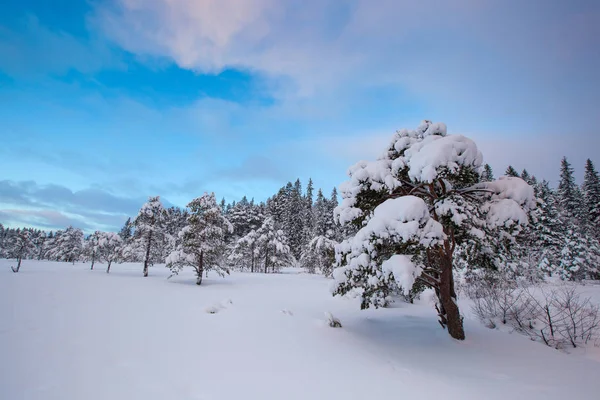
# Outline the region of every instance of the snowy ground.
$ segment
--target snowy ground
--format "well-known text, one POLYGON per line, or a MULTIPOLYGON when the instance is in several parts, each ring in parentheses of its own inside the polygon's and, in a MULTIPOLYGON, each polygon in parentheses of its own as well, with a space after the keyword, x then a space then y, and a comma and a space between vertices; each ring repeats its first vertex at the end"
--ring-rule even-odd
MULTIPOLYGON (((159 265, 150 269, 150 278, 142 278, 140 264, 115 265, 109 276, 102 266, 91 272, 88 265, 24 261, 21 272, 13 275, 6 260, 0 260, 0 399, 88 400, 221 399, 368 399, 372 398, 421 399, 597 399, 600 364, 597 349, 568 355, 533 342, 521 336, 487 329, 474 320, 466 320, 467 341, 453 341, 439 326, 429 303, 415 305, 399 304, 389 309, 359 311, 356 299, 332 298, 328 291, 329 281, 321 277, 293 272, 269 275, 237 273, 223 279, 211 274, 198 288, 189 273, 167 280, 168 271, 159 265), (324 311, 330 311, 344 324, 342 329, 332 329, 325 324, 324 311)), ((600 302, 600 287, 585 288, 600 302)))

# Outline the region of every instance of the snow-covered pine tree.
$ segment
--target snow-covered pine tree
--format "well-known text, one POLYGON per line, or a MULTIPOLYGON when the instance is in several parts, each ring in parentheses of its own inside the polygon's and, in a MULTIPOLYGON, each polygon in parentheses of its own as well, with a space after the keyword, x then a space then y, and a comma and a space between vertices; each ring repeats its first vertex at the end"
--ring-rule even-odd
POLYGON ((106 272, 109 273, 112 263, 119 260, 120 258, 123 242, 124 244, 123 240, 120 235, 113 232, 99 232, 97 247, 97 254, 99 259, 105 261, 107 264, 107 268, 106 272))
POLYGON ((44 231, 38 230, 40 231, 36 231, 32 240, 34 245, 37 250, 37 260, 42 260, 44 257, 47 250, 47 235, 45 231, 44 231))
POLYGON ((305 247, 301 257, 301 265, 310 273, 315 273, 317 268, 325 277, 330 277, 332 272, 335 259, 335 247, 338 243, 326 236, 315 236, 305 247))
POLYGON ((314 206, 315 223, 314 236, 325 236, 329 227, 329 224, 327 220, 329 211, 329 206, 325 197, 321 189, 320 188, 317 192, 316 200, 314 206))
POLYGON ((286 214, 287 218, 284 224, 284 231, 287 238, 290 249, 295 259, 298 260, 300 257, 304 243, 304 224, 302 211, 305 203, 303 197, 301 183, 299 179, 297 179, 294 184, 293 189, 291 190, 287 204, 286 214))
POLYGON ((159 196, 149 197, 149 200, 143 205, 134 221, 135 231, 134 238, 124 253, 129 254, 142 252, 143 256, 143 276, 147 278, 149 267, 161 256, 165 235, 164 231, 165 215, 164 209, 159 196))
POLYGON ((276 273, 282 267, 289 263, 291 254, 290 248, 287 243, 287 239, 283 231, 276 228, 275 220, 271 217, 267 217, 260 228, 257 231, 258 238, 256 242, 256 247, 258 251, 257 257, 263 262, 263 271, 268 274, 269 270, 276 273))
POLYGON ((580 233, 578 229, 574 228, 569 228, 566 233, 563 247, 561 251, 561 256, 559 272, 561 275, 561 279, 568 280, 580 280, 585 277, 589 265, 591 260, 588 259, 589 252, 585 245, 586 245, 585 240, 580 233))
POLYGON ((162 258, 165 258, 178 247, 180 243, 179 232, 186 226, 187 222, 188 212, 177 207, 171 207, 165 210, 164 233, 165 233, 164 242, 164 247, 162 250, 162 258))
POLYGON ((535 186, 535 190, 538 201, 538 206, 533 212, 533 222, 531 228, 533 239, 529 250, 535 258, 539 269, 547 275, 554 275, 559 273, 560 267, 559 267, 565 230, 559 218, 559 212, 555 195, 550 187, 548 182, 544 180, 535 186))
POLYGON ((57 231, 49 253, 50 258, 59 261, 70 262, 74 263, 79 260, 82 252, 84 236, 81 229, 70 226, 64 231, 57 231))
POLYGON ((482 182, 486 182, 493 181, 494 179, 492 167, 488 164, 486 163, 484 166, 483 171, 481 175, 481 180, 482 182))
POLYGON ((534 184, 533 180, 534 176, 533 178, 526 169, 523 169, 520 176, 521 178, 522 179, 529 184, 532 185, 534 184))
POLYGON ((303 229, 303 243, 309 243, 314 236, 315 224, 315 219, 313 207, 313 195, 314 187, 313 182, 311 178, 309 178, 304 199, 303 207, 302 211, 303 229))
POLYGON ((206 194, 193 200, 187 206, 190 210, 186 226, 180 231, 181 243, 177 249, 168 256, 166 262, 172 273, 176 275, 186 266, 192 267, 196 273, 196 284, 201 285, 204 271, 215 270, 220 276, 230 273, 224 264, 225 246, 224 236, 226 231, 233 232, 233 225, 224 217, 220 207, 216 201, 214 193, 206 194))
POLYGON ((581 200, 580 193, 574 178, 574 171, 571 165, 565 156, 561 161, 560 175, 560 179, 557 191, 557 195, 561 211, 565 219, 565 222, 572 224, 577 224, 576 218, 579 214, 581 200))
POLYGON ((249 272, 255 272, 259 269, 257 267, 258 261, 257 259, 259 251, 257 247, 259 237, 256 230, 253 229, 243 237, 235 241, 228 257, 228 260, 233 267, 240 268, 242 271, 245 267, 251 271, 249 272))
POLYGON ((509 165, 506 170, 505 172, 505 176, 512 177, 519 177, 519 174, 515 168, 511 165, 509 165))
POLYGON ((97 257, 98 245, 98 241, 100 237, 101 233, 100 231, 95 231, 94 233, 85 238, 83 248, 82 254, 86 262, 87 261, 91 261, 91 265, 90 269, 93 270, 97 257))
POLYGON ((600 179, 593 163, 590 159, 586 160, 584 180, 582 187, 582 190, 585 204, 586 224, 589 228, 588 230, 590 234, 598 240, 600 240, 600 179))
POLYGON ((132 222, 130 217, 129 216, 120 231, 119 234, 123 242, 127 242, 132 238, 134 226, 132 222))
POLYGON ((17 260, 17 264, 16 268, 11 266, 12 271, 16 273, 19 272, 23 258, 25 258, 28 252, 33 244, 32 239, 32 235, 30 231, 26 229, 17 230, 14 234, 9 237, 7 245, 7 254, 8 258, 14 258, 17 260))
POLYGON ((456 299, 453 271, 456 246, 470 246, 472 250, 469 255, 474 267, 504 268, 503 263, 510 262, 510 246, 528 220, 528 211, 536 206, 533 189, 520 178, 504 177, 496 181, 479 183, 483 157, 473 141, 461 135, 446 135, 446 125, 425 121, 414 131, 402 130, 397 132, 388 150, 376 161, 360 162, 349 169, 350 180, 341 185, 343 203, 334 211, 340 224, 352 224, 359 229, 355 235, 344 241, 336 249, 336 261, 334 294, 344 294, 355 288, 362 288, 363 307, 384 305, 394 285, 400 286, 407 294, 417 280, 435 290, 438 300, 437 308, 441 323, 453 338, 464 339, 463 323, 456 299))
POLYGON ((227 216, 227 218, 233 227, 233 237, 237 239, 242 237, 246 235, 251 229, 251 206, 245 195, 242 199, 233 206, 227 216))

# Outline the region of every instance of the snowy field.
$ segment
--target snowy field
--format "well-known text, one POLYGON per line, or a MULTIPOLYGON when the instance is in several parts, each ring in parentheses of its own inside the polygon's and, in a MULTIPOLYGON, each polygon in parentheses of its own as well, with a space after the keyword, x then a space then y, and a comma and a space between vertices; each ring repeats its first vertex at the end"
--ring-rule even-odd
MULTIPOLYGON (((198 288, 189 272, 167 280, 168 270, 161 266, 151 267, 149 279, 141 277, 141 264, 113 264, 110 276, 100 264, 91 272, 88 264, 76 264, 24 261, 21 272, 13 274, 8 266, 15 263, 0 259, 0 400, 109 400, 316 399, 599 399, 600 356, 597 347, 566 354, 528 340, 523 336, 487 329, 471 318, 468 304, 462 304, 467 337, 463 343, 452 339, 439 326, 431 304, 426 299, 415 305, 400 303, 389 309, 359 311, 357 299, 333 298, 328 291, 330 280, 292 270, 277 275, 237 273, 223 279, 211 274, 198 288), (324 319, 328 310, 344 324, 342 329, 329 328, 324 319)), ((583 289, 600 302, 600 287, 587 286, 583 289)))

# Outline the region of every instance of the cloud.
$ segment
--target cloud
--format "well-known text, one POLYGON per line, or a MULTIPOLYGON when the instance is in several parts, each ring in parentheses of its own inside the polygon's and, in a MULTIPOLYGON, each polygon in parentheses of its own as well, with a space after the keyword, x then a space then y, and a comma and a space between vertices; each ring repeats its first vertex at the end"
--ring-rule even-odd
POLYGON ((0 209, 0 220, 7 226, 15 226, 19 227, 26 226, 32 226, 43 229, 48 229, 52 230, 63 229, 69 226, 77 227, 87 231, 92 230, 92 227, 80 219, 68 216, 61 212, 52 210, 34 210, 12 209, 0 209))
MULTIPOLYGON (((519 1, 467 0, 452 1, 360 0, 341 2, 334 0, 309 1, 247 0, 118 0, 98 5, 92 19, 98 28, 122 47, 134 53, 172 59, 181 67, 203 72, 215 72, 230 67, 264 72, 272 76, 289 77, 286 93, 293 89, 296 94, 325 92, 351 84, 355 87, 378 85, 398 85, 438 105, 452 100, 474 105, 485 95, 486 104, 500 106, 510 99, 516 106, 504 105, 511 111, 519 111, 519 104, 542 100, 547 92, 564 95, 586 89, 562 85, 546 88, 547 84, 564 78, 574 68, 587 67, 579 72, 591 78, 600 65, 600 56, 588 50, 599 46, 599 28, 595 21, 600 11, 592 1, 579 1, 569 7, 558 1, 535 1, 524 3, 519 1)), ((599 96, 589 89, 588 94, 597 101, 599 96)))
MULTIPOLYGON (((97 188, 91 188, 75 191, 60 185, 39 185, 32 181, 22 181, 18 182, 3 180, 0 184, 0 206, 4 207, 2 217, 15 223, 19 222, 52 229, 62 229, 68 225, 72 225, 83 229, 96 228, 117 230, 128 216, 135 216, 141 205, 145 202, 146 198, 132 198, 117 196, 97 188)), ((170 202, 162 200, 166 207, 171 206, 170 202)))

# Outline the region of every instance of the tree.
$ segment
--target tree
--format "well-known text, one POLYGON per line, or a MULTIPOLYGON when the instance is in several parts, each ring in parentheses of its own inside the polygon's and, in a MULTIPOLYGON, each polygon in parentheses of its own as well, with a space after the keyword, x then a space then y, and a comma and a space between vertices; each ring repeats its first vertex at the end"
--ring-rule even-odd
POLYGON ((533 239, 529 244, 529 252, 533 254, 536 262, 541 271, 549 275, 555 275, 559 270, 564 233, 564 228, 559 218, 559 212, 555 195, 550 187, 548 182, 544 180, 536 185, 536 193, 538 200, 538 206, 532 213, 534 221, 531 227, 533 239))
POLYGON ((228 259, 233 264, 231 265, 239 267, 243 270, 246 266, 251 272, 257 271, 257 261, 259 250, 257 247, 259 237, 257 231, 253 229, 243 237, 237 240, 234 245, 228 259))
POLYGON ((567 219, 571 220, 570 223, 575 223, 575 218, 578 214, 577 210, 580 208, 580 194, 574 178, 574 171, 566 157, 561 160, 561 166, 560 179, 557 192, 559 202, 561 209, 561 211, 567 219))
POLYGON ((314 188, 312 179, 309 179, 306 190, 306 194, 304 198, 304 205, 302 211, 302 219, 304 223, 303 227, 304 231, 303 243, 308 243, 312 238, 314 234, 315 224, 315 219, 313 207, 313 192, 314 188))
POLYGON ((520 176, 524 181, 533 186, 535 177, 531 176, 527 170, 525 169, 523 169, 520 176))
POLYGON ((9 239, 8 248, 8 257, 17 259, 17 268, 11 267, 12 271, 16 273, 20 270, 22 260, 27 253, 28 249, 32 244, 32 236, 30 231, 25 229, 21 229, 14 235, 9 239))
POLYGON ((124 243, 128 241, 132 238, 132 231, 134 227, 130 217, 129 216, 120 231, 119 235, 124 243))
POLYGON ((316 236, 308 243, 303 252, 301 258, 301 265, 310 273, 315 273, 317 268, 324 275, 328 277, 331 275, 335 258, 335 247, 338 243, 336 241, 331 239, 326 236, 316 236))
POLYGON ((483 171, 481 175, 481 180, 482 182, 486 182, 493 181, 494 179, 492 167, 489 164, 485 163, 483 171))
POLYGON ((482 157, 474 142, 462 135, 446 135, 446 125, 425 121, 414 131, 402 130, 397 132, 387 152, 376 161, 362 161, 349 169, 350 180, 341 185, 342 203, 335 211, 340 225, 351 224, 358 228, 357 233, 340 244, 336 249, 336 261, 334 294, 344 294, 355 288, 362 288, 362 308, 385 305, 389 294, 397 284, 407 294, 417 281, 434 289, 438 299, 437 309, 441 324, 454 339, 464 339, 464 330, 454 287, 453 267, 459 262, 454 257, 461 257, 474 267, 487 268, 504 268, 511 260, 511 245, 527 223, 529 210, 535 207, 534 190, 520 178, 506 177, 490 182, 479 182, 482 157), (455 254, 456 247, 469 250, 455 254))
POLYGON ((600 178, 598 173, 595 169, 593 162, 589 159, 586 160, 584 180, 582 187, 582 190, 585 204, 586 220, 588 226, 591 233, 596 239, 600 240, 600 178))
POLYGON ((271 217, 267 217, 262 226, 258 229, 257 234, 256 246, 258 250, 258 257, 264 261, 263 269, 264 273, 268 273, 270 268, 272 272, 279 271, 280 268, 290 261, 290 256, 291 254, 290 247, 287 243, 287 239, 283 231, 276 228, 274 219, 271 217))
POLYGON ((233 227, 223 215, 220 207, 216 201, 214 193, 205 194, 189 203, 187 207, 191 210, 187 221, 187 226, 181 230, 180 235, 182 241, 178 248, 167 257, 167 266, 174 275, 178 274, 184 266, 191 266, 196 273, 196 284, 201 285, 204 271, 214 270, 221 276, 229 272, 223 264, 223 258, 225 250, 224 236, 226 231, 233 232, 233 227))
POLYGON ((508 166, 508 167, 505 172, 505 176, 512 177, 519 177, 519 174, 516 169, 512 166, 508 166))
POLYGON ((150 197, 148 202, 143 205, 134 221, 135 231, 135 235, 134 240, 136 245, 141 245, 144 254, 143 257, 144 262, 143 271, 143 276, 147 278, 149 266, 153 264, 157 257, 156 256, 160 257, 161 246, 164 240, 164 222, 165 216, 164 209, 160 201, 160 196, 150 197))
POLYGON ((49 257, 58 261, 71 262, 74 264, 80 257, 82 252, 84 235, 81 229, 70 226, 65 231, 57 231, 52 244, 52 248, 49 252, 49 257))
POLYGON ((91 260, 91 270, 93 270, 95 262, 97 257, 98 245, 99 236, 103 233, 99 231, 95 231, 93 234, 89 235, 84 242, 83 251, 85 258, 91 260))
POLYGON ((122 246, 124 242, 121 236, 113 232, 99 232, 99 235, 97 245, 97 253, 100 259, 104 260, 107 264, 107 268, 106 272, 109 273, 112 263, 120 258, 121 250, 122 246))

